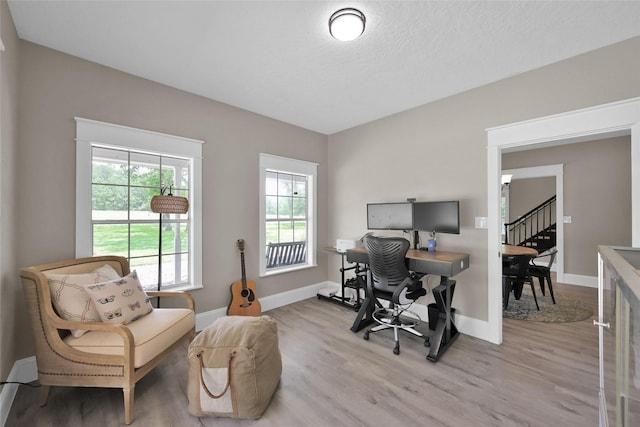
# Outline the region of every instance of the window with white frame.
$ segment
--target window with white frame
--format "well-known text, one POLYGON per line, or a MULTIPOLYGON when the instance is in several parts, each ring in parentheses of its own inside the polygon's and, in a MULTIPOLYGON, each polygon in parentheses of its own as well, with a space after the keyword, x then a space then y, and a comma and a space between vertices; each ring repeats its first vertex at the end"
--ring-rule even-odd
POLYGON ((316 215, 317 163, 315 163, 261 153, 260 159, 260 275, 262 276, 316 266, 316 254, 315 245, 317 232, 316 215))
POLYGON ((201 287, 202 262, 201 257, 201 162, 202 141, 190 139, 84 119, 76 118, 77 145, 76 206, 76 256, 119 255, 127 258, 146 289, 191 289, 201 287), (185 214, 154 214, 150 207, 151 198, 161 192, 161 188, 168 188, 173 195, 186 197, 189 201, 189 211, 185 214), (161 264, 162 277, 158 285, 158 271, 161 264))

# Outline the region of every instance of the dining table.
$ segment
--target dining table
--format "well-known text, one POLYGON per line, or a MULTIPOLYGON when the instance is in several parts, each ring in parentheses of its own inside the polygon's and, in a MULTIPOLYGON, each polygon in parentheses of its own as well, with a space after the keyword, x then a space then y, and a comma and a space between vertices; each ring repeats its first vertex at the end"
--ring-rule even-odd
POLYGON ((524 246, 502 244, 501 252, 503 257, 522 255, 528 255, 537 256, 538 252, 535 248, 524 246))

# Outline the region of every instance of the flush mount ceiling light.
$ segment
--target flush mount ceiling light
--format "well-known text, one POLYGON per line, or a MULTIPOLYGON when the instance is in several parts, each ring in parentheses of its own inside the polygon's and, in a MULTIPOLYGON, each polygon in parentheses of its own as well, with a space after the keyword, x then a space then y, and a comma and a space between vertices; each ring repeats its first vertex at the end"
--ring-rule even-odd
POLYGON ((332 14, 329 20, 329 30, 331 35, 336 39, 342 41, 350 41, 356 39, 364 32, 366 19, 362 12, 353 8, 345 8, 339 10, 332 14))
POLYGON ((513 175, 511 174, 504 174, 506 175, 501 175, 501 182, 504 186, 506 183, 506 185, 510 184, 511 180, 513 175))

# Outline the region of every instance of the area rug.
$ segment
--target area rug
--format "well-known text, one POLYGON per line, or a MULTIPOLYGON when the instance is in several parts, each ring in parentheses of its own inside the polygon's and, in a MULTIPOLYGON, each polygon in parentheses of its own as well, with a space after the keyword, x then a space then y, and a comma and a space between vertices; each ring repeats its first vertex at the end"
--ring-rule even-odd
POLYGON ((536 308, 531 289, 525 288, 522 293, 520 300, 516 300, 512 292, 510 296, 507 309, 503 311, 503 317, 520 320, 555 323, 572 322, 582 321, 593 316, 593 312, 591 308, 576 300, 560 295, 555 295, 556 302, 555 306, 548 292, 546 296, 542 296, 536 288, 536 294, 540 308, 540 312, 536 308))

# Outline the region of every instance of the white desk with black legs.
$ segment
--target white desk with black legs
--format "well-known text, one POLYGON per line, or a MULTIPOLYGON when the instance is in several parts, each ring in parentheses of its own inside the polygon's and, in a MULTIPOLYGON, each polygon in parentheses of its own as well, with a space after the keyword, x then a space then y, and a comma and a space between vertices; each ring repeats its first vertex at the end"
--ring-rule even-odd
MULTIPOLYGON (((430 252, 421 250, 409 249, 406 255, 409 270, 416 272, 441 276, 440 284, 432 290, 439 314, 439 319, 434 335, 430 339, 430 349, 427 359, 435 363, 458 336, 458 331, 453 321, 451 313, 451 304, 456 282, 450 278, 469 267, 469 254, 443 251, 430 252)), ((351 330, 357 332, 374 321, 372 317, 375 304, 366 305, 362 304, 351 330)), ((368 264, 368 255, 365 248, 348 249, 346 257, 349 262, 368 264)))

